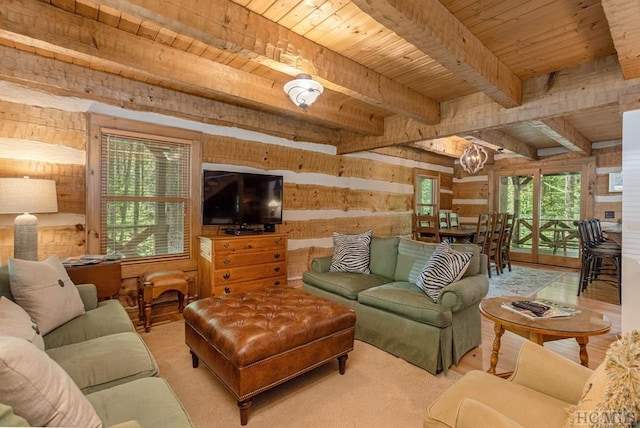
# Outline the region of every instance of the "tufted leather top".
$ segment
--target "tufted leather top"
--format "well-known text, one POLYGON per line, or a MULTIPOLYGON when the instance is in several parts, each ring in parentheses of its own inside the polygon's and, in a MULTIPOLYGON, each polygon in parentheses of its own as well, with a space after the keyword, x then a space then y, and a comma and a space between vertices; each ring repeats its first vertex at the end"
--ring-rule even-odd
POLYGON ((356 316, 353 310, 323 298, 312 295, 299 289, 280 287, 273 287, 262 290, 231 294, 202 299, 191 303, 184 310, 185 322, 202 335, 210 344, 216 348, 232 363, 237 367, 242 367, 335 333, 354 327, 356 316))

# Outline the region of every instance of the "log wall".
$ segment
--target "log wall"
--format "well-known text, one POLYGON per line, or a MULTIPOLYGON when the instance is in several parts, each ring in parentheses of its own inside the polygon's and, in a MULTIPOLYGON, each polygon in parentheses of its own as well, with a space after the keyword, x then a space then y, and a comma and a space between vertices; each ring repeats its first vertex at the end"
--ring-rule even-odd
MULTIPOLYGON (((403 148, 388 148, 360 154, 336 155, 336 148, 330 144, 335 135, 331 131, 326 134, 326 144, 318 144, 322 136, 315 132, 314 143, 299 141, 299 132, 282 121, 280 133, 266 134, 219 125, 211 115, 211 104, 206 99, 157 88, 156 97, 144 97, 152 88, 95 70, 83 69, 76 75, 83 79, 82 88, 94 88, 86 91, 73 87, 63 90, 23 82, 24 86, 15 83, 17 78, 0 79, 0 177, 28 176, 56 180, 60 212, 53 214, 39 214, 39 259, 55 254, 62 258, 86 253, 85 232, 88 123, 90 112, 182 128, 202 132, 202 163, 194 168, 228 169, 279 174, 285 177, 283 222, 276 231, 289 234, 289 284, 300 285, 302 274, 314 257, 331 254, 332 231, 357 232, 372 229, 376 235, 409 235, 411 231, 411 214, 413 202, 413 173, 416 168, 440 175, 440 207, 458 212, 463 223, 473 223, 479 214, 489 209, 490 190, 488 171, 506 161, 500 161, 472 177, 464 174, 450 157, 423 154, 403 148), (160 93, 162 102, 156 102, 160 93)), ((612 144, 593 148, 597 161, 595 201, 595 214, 603 219, 605 211, 614 211, 616 221, 621 213, 621 194, 608 193, 608 173, 621 171, 621 145, 612 144)), ((0 262, 4 264, 13 253, 13 215, 0 215, 0 262)), ((121 299, 133 318, 137 318, 135 273, 142 268, 138 266, 122 279, 121 299)), ((46 75, 53 75, 51 68, 60 64, 50 59, 46 75)), ((32 58, 28 53, 11 53, 25 59, 32 58)), ((168 310, 161 309, 157 312, 176 312, 173 306, 168 310)), ((216 114, 221 115, 220 103, 216 103, 216 114)), ((215 229, 205 228, 204 233, 217 233, 215 229)), ((81 69, 68 64, 68 71, 81 69)), ((63 86, 71 80, 60 77, 63 86)))

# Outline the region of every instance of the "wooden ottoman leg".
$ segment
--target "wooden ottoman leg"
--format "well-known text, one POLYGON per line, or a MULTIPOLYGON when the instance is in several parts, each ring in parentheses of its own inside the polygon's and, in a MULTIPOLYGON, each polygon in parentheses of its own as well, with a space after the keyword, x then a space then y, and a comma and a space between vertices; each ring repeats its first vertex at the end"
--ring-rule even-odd
POLYGON ((340 375, 344 375, 346 370, 346 360, 348 359, 348 355, 346 353, 345 355, 339 356, 338 359, 339 367, 339 371, 340 375))
POLYGON ((199 359, 196 354, 192 351, 190 349, 190 353, 192 358, 192 367, 194 368, 198 368, 199 364, 199 359))
POLYGON ((237 404, 240 411, 240 418, 241 424, 242 426, 247 425, 248 419, 248 410, 251 406, 252 404, 252 400, 250 397, 249 399, 242 401, 238 401, 237 404))

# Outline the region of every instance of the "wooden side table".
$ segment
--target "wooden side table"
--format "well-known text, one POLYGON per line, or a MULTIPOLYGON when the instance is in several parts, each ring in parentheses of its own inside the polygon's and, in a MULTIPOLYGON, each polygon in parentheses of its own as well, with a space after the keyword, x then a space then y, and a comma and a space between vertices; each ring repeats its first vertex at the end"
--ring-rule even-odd
POLYGON ((517 300, 527 300, 521 297, 496 297, 482 300, 479 307, 481 314, 493 322, 495 335, 490 363, 489 373, 496 374, 496 370, 501 342, 502 335, 507 330, 519 335, 542 346, 545 342, 572 338, 576 340, 580 348, 580 361, 583 366, 588 367, 588 355, 586 347, 590 336, 605 334, 611 329, 611 321, 602 314, 582 307, 576 307, 581 312, 567 317, 543 319, 531 319, 502 307, 502 304, 517 300))
POLYGON ((65 266, 67 273, 74 284, 94 284, 97 289, 98 300, 116 298, 120 292, 121 286, 121 266, 120 261, 106 261, 101 263, 82 265, 70 266, 65 266))

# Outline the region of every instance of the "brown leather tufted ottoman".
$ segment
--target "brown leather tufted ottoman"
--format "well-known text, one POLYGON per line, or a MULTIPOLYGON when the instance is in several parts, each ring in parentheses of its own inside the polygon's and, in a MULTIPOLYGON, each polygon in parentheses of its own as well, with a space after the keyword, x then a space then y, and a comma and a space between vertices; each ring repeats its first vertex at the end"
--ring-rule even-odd
POLYGON ((344 374, 347 355, 353 348, 354 338, 355 312, 346 307, 298 289, 282 287, 273 287, 268 289, 207 298, 193 302, 184 309, 186 343, 190 349, 194 369, 201 359, 208 367, 236 397, 240 411, 241 424, 246 426, 248 409, 255 395, 323 364, 334 358, 338 358, 340 374, 344 374))

